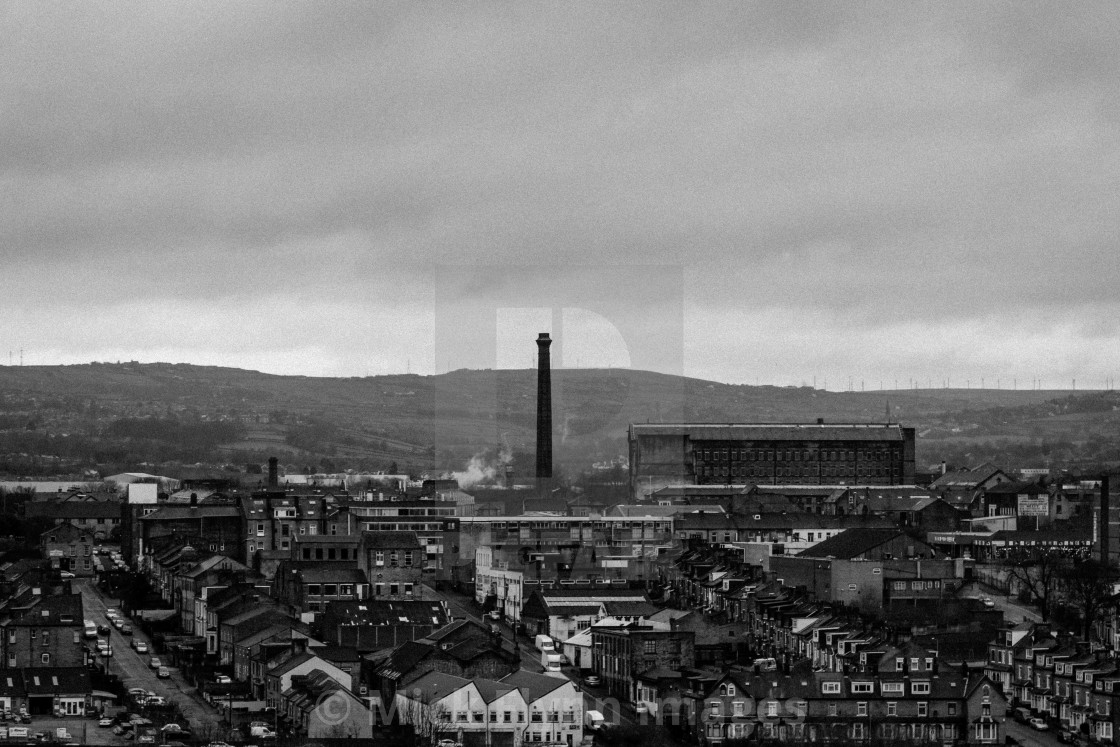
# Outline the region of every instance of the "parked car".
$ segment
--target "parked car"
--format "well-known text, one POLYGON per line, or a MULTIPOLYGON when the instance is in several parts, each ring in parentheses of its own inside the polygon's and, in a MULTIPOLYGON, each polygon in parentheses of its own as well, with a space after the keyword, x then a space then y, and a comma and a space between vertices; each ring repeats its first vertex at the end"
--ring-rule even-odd
POLYGON ((114 723, 113 719, 108 717, 103 717, 99 719, 98 724, 99 727, 113 727, 114 723))
POLYGON ((130 642, 130 646, 139 653, 147 653, 149 649, 147 643, 141 640, 135 638, 130 642))
POLYGON ((1065 744, 1073 744, 1075 740, 1075 736, 1073 732, 1067 729, 1062 729, 1058 731, 1057 737, 1059 742, 1065 744))
POLYGON ((232 678, 227 675, 220 674, 215 676, 215 680, 216 684, 232 684, 232 678))
POLYGON ((103 636, 107 636, 111 633, 111 628, 106 625, 97 625, 97 634, 103 636))
POLYGON ((154 670, 158 670, 162 665, 163 667, 161 660, 157 657, 152 657, 149 662, 149 666, 154 670))
POLYGON ((69 571, 62 571, 59 576, 63 579, 72 579, 76 578, 76 574, 69 571))
POLYGON ((170 678, 170 672, 168 668, 164 666, 160 666, 157 671, 157 677, 163 679, 170 678))
POLYGON ((1019 723, 1026 724, 1030 721, 1031 717, 1030 710, 1024 707, 1018 707, 1013 710, 1012 715, 1013 719, 1019 723))
POLYGON ((133 635, 133 628, 131 624, 123 623, 118 629, 122 635, 129 636, 133 635))
POLYGON ((1034 729, 1039 731, 1043 731, 1048 730, 1049 727, 1044 719, 1039 717, 1035 717, 1030 719, 1029 726, 1034 729))
POLYGON ((600 685, 601 681, 597 675, 592 675, 585 676, 584 681, 585 685, 594 687, 600 685))

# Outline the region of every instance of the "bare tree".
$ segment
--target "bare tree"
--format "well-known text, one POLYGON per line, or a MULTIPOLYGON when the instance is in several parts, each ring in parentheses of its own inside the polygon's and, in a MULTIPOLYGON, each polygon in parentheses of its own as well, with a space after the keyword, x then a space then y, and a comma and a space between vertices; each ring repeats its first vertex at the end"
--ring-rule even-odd
POLYGON ((1093 558, 1075 558, 1064 570, 1061 577, 1064 594, 1080 614, 1084 640, 1092 640, 1095 623, 1101 614, 1116 605, 1117 601, 1113 590, 1120 577, 1120 572, 1114 567, 1093 558))
POLYGON ((1049 620, 1058 581, 1066 571, 1070 564, 1070 559, 1060 552, 1024 548, 1011 550, 1007 557, 1006 566, 1011 577, 1017 581, 1028 593, 1031 601, 1037 604, 1044 620, 1049 620))
POLYGON ((454 728, 450 711, 446 709, 440 699, 430 703, 424 694, 417 692, 411 697, 404 697, 404 707, 400 709, 399 718, 401 722, 411 725, 416 736, 418 744, 433 747, 444 737, 446 733, 454 728))

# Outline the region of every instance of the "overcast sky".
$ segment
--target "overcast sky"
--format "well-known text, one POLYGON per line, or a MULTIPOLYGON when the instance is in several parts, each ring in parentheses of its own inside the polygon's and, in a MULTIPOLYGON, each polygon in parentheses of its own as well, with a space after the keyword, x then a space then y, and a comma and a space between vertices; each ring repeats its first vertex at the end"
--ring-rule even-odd
POLYGON ((1102 387, 1120 368, 1117 238, 1120 232, 1120 3, 580 3, 47 3, 0 4, 0 354, 36 364, 126 360, 187 362, 326 376, 532 365, 537 331, 550 330, 564 339, 558 365, 646 367, 735 383, 812 384, 833 389, 938 383, 996 386, 1102 387), (440 345, 460 334, 497 341, 465 351, 440 345), (647 353, 665 324, 662 359, 647 353), (549 285, 551 294, 525 292, 537 282, 549 285))

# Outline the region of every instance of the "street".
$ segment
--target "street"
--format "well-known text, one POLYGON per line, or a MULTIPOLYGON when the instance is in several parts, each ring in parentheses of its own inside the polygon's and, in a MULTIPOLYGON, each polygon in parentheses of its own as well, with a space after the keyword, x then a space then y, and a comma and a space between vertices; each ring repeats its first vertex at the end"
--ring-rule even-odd
MULTIPOLYGON (((220 718, 219 714, 202 701, 195 688, 188 686, 182 679, 177 669, 170 666, 171 678, 160 680, 149 666, 149 660, 154 654, 139 654, 129 646, 132 639, 146 641, 151 648, 151 642, 141 631, 138 625, 134 625, 134 636, 124 636, 114 629, 109 637, 113 655, 108 658, 108 673, 118 675, 126 688, 140 687, 175 702, 196 732, 205 734, 208 727, 216 728, 220 718)), ((85 619, 89 619, 99 625, 110 625, 105 615, 106 609, 118 606, 113 599, 106 600, 95 586, 93 580, 83 579, 73 584, 82 594, 85 619)))
POLYGON ((1025 747, 1059 747, 1060 743, 1053 731, 1038 731, 1015 721, 1009 715, 1005 725, 1006 735, 1012 737, 1025 747))
POLYGON ((1024 621, 1035 622, 1041 622, 1041 617, 1036 611, 1013 600, 1001 592, 978 581, 974 581, 963 586, 957 594, 958 598, 979 598, 985 595, 994 602, 995 608, 1003 612, 1005 620, 1011 624, 1017 624, 1024 621))

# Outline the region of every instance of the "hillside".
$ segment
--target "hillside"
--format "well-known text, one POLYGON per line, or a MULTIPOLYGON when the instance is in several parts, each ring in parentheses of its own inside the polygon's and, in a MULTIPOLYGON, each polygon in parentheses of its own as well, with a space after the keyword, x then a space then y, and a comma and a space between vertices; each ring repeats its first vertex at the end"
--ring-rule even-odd
MULTIPOLYGON (((0 367, 0 470, 41 473, 74 465, 259 461, 274 453, 286 461, 325 467, 384 468, 393 462, 416 469, 457 469, 482 450, 534 451, 535 370, 461 370, 435 376, 399 375, 358 378, 321 378, 270 375, 246 370, 188 365, 127 363, 48 367, 0 367)), ((642 371, 612 369, 553 371, 556 461, 574 473, 596 461, 624 454, 627 424, 646 421, 767 422, 824 420, 866 422, 890 419, 919 429, 919 461, 970 461, 1023 449, 1020 459, 1042 459, 1058 444, 1067 460, 1111 460, 1108 438, 1120 421, 1115 393, 949 389, 834 393, 809 388, 732 385, 642 371)))

